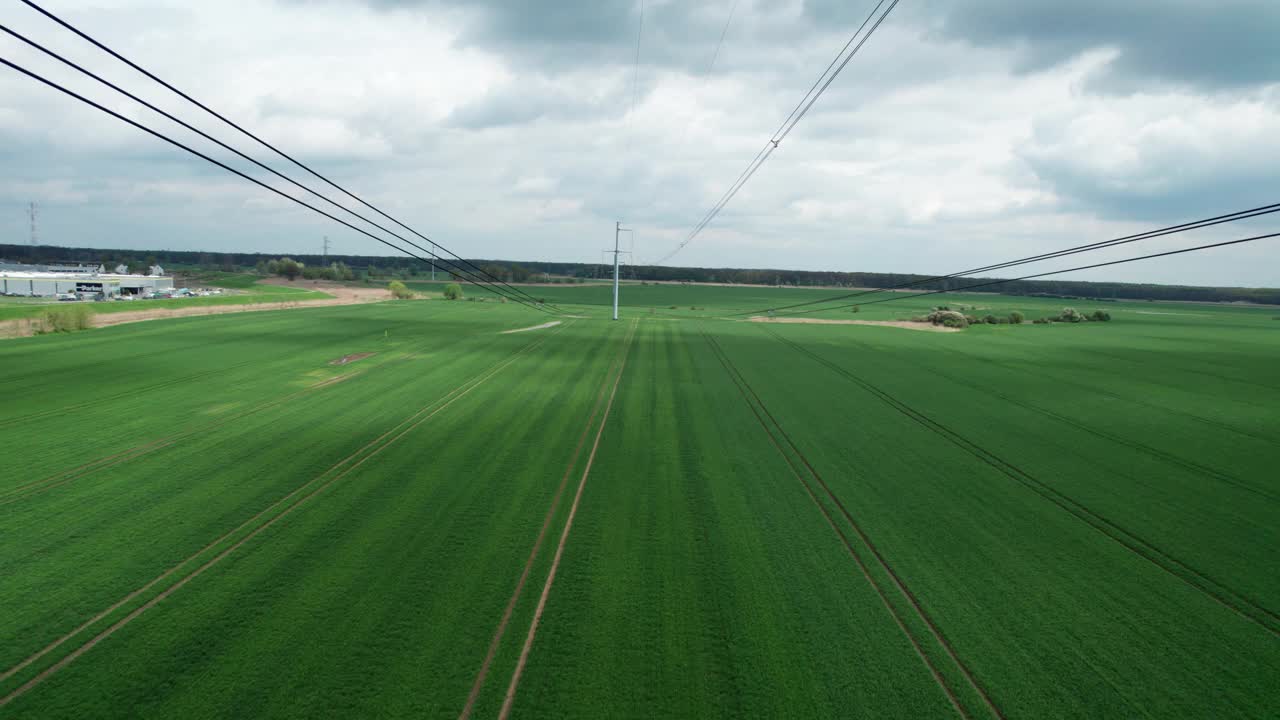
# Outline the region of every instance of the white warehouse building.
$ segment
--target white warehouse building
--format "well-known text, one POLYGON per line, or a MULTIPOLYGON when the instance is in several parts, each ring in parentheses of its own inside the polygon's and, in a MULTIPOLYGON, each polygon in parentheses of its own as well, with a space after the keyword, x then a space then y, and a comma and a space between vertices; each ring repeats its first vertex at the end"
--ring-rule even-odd
POLYGON ((90 272, 78 273, 68 272, 14 271, 0 270, 0 293, 7 295, 30 296, 51 296, 68 293, 100 293, 107 297, 126 295, 144 295, 154 292, 165 292, 173 289, 172 277, 90 272))

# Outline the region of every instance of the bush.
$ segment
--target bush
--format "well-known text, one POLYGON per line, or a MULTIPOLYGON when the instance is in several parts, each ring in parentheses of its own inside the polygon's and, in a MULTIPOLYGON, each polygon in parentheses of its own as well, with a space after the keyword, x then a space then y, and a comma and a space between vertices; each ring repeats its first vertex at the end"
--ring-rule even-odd
POLYGON ((1025 319, 1024 315, 1021 312, 1015 311, 1011 312, 1008 318, 1009 323, 1014 324, 1022 324, 1025 319))
POLYGON ((458 300, 462 298, 463 292, 459 283, 450 283, 443 288, 443 295, 446 300, 458 300))
POLYGON ((1089 316, 1092 321, 1107 322, 1111 320, 1109 312, 1102 310, 1097 310, 1089 316))
POLYGON ((388 285, 388 289, 393 298, 402 300, 414 298, 414 293, 407 288, 402 281, 391 281, 388 285))
POLYGON ((1087 320, 1086 317, 1073 308, 1068 307, 1063 309, 1062 313, 1058 316, 1057 320, 1060 322, 1077 323, 1087 320))
POLYGON ((1038 318, 1033 321, 1033 324, 1048 324, 1053 321, 1049 318, 1038 318))
POLYGON ((860 311, 860 306, 856 305, 855 305, 851 308, 850 312, 855 313, 859 313, 860 311))
POLYGON ((92 328, 91 313, 88 307, 83 305, 75 305, 53 308, 47 310, 41 314, 39 322, 40 327, 35 331, 39 334, 59 332, 66 333, 92 328))
POLYGON ((926 320, 935 325, 962 329, 968 327, 970 323, 969 319, 961 313, 947 310, 938 309, 933 311, 927 316, 926 320))
POLYGON ((987 324, 998 324, 998 319, 993 314, 988 314, 983 318, 983 322, 987 324))

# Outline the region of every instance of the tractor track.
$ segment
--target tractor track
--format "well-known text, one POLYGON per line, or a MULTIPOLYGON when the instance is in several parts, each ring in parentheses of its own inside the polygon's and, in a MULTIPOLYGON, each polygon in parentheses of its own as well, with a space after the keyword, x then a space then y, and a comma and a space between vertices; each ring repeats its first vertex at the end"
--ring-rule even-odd
POLYGON ((815 492, 811 483, 804 479, 805 474, 778 440, 778 435, 792 451, 829 500, 838 510, 911 608, 993 716, 1003 719, 1003 715, 943 634, 926 612, 916 596, 908 587, 825 480, 786 432, 717 341, 700 328, 703 335, 760 424, 829 525, 838 536, 870 585, 957 712, 966 719, 971 716, 889 599, 885 591, 875 579, 865 561, 815 492))
POLYGON ((1098 429, 1050 410, 1014 398, 992 387, 978 385, 933 367, 923 365, 909 359, 907 361, 924 371, 947 379, 956 384, 960 385, 1045 416, 1098 437, 1145 453, 1188 470, 1205 475, 1221 482, 1274 501, 1280 501, 1280 496, 1263 489, 1255 487, 1244 480, 1215 469, 1137 441, 1127 439, 1109 432, 1098 429))
MULTIPOLYGON (((24 422, 28 422, 108 403, 115 400, 134 397, 150 392, 186 383, 251 365, 263 365, 261 360, 253 359, 151 384, 82 402, 20 416, 0 419, 0 428, 24 422)), ((205 341, 177 349, 182 351, 193 350, 213 344, 217 341, 205 341)), ((0 381, 0 386, 39 375, 39 372, 23 376, 12 377, 4 381, 0 381)), ((140 355, 132 355, 120 360, 132 360, 140 355)))
POLYGON ((624 373, 631 346, 639 320, 635 319, 632 323, 624 340, 621 358, 605 407, 562 531, 523 645, 507 689, 499 714, 499 720, 506 720, 510 715, 520 681, 534 642, 541 618, 545 609, 577 510, 597 453, 600 441, 609 419, 619 385, 624 373))
POLYGON ((432 401, 315 477, 304 483, 242 523, 48 645, 0 674, 0 683, 5 681, 81 634, 113 613, 244 531, 248 533, 141 605, 24 683, 0 698, 1 708, 30 690, 183 586, 225 558, 237 549, 352 472, 369 460, 509 366, 525 354, 537 348, 555 333, 539 337, 455 387, 443 396, 432 401), (278 513, 249 530, 250 526, 278 508, 278 513))
POLYGON ((797 351, 858 385, 910 419, 930 430, 994 469, 1072 515, 1093 529, 1159 569, 1200 592, 1241 617, 1255 623, 1275 637, 1280 637, 1280 617, 1227 586, 1178 560, 1155 545, 1108 519, 1023 470, 984 449, 944 425, 933 420, 840 366, 767 328, 766 332, 797 351))
POLYGON ((610 379, 622 357, 620 353, 610 364, 603 378, 594 403, 554 495, 524 567, 492 638, 463 708, 459 715, 459 720, 467 720, 473 711, 492 664, 531 572, 573 471, 577 465, 590 430, 593 426, 604 402, 610 379))
MULTIPOLYGON (((1055 382, 1076 387, 1088 393, 1110 398, 1121 402, 1140 406, 1162 413, 1179 415, 1200 423, 1275 446, 1280 446, 1280 440, 1274 436, 1258 433, 1216 420, 1198 415, 1182 409, 1166 407, 1135 398, 1129 397, 1091 385, 1086 385, 1066 378, 1057 378, 1055 382)), ((952 352, 967 358, 1024 374, 1029 374, 1028 369, 986 357, 979 356, 954 348, 947 348, 952 352)))
MULTIPOLYGON (((1280 392, 1280 387, 1227 375, 1223 375, 1205 370, 1186 366, 1169 365, 1164 368, 1172 371, 1210 378, 1223 382, 1241 384, 1276 392, 1280 392)), ((1097 355, 1128 363, 1132 365, 1143 365, 1142 361, 1120 354, 1112 353, 1094 348, 1079 348, 1078 351, 1083 353, 1097 355)), ((1163 386, 1177 388, 1177 385, 1167 385, 1163 383, 1156 383, 1163 386)), ((1254 406, 1259 407, 1253 403, 1241 401, 1254 406)))
POLYGON ((254 359, 243 362, 179 377, 78 403, 0 420, 0 428, 22 423, 34 421, 107 403, 124 398, 135 397, 141 394, 186 383, 254 364, 254 359))
POLYGON ((221 418, 211 423, 170 435, 105 456, 76 467, 18 487, 0 495, 0 506, 4 506, 64 485, 101 470, 107 469, 177 444, 182 441, 222 427, 230 423, 272 408, 362 374, 371 368, 361 370, 337 376, 315 383, 293 393, 259 404, 235 414, 221 418))
POLYGON ((273 408, 385 366, 413 358, 412 354, 403 357, 392 356, 354 371, 334 376, 314 383, 287 395, 266 401, 202 425, 169 435, 104 456, 67 470, 60 471, 44 478, 0 492, 0 507, 4 506, 67 484, 92 474, 150 454, 172 446, 180 442, 212 431, 244 418, 273 408))

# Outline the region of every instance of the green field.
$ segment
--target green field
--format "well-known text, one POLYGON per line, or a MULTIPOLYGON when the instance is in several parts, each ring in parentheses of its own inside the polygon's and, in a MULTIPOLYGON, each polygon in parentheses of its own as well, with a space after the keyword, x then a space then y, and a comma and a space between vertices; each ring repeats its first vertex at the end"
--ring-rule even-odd
POLYGON ((910 319, 941 303, 1042 318, 1070 306, 1110 311, 1112 323, 978 326, 951 334, 888 327, 744 322, 737 314, 829 295, 830 289, 627 285, 622 322, 608 321, 609 286, 523 287, 573 315, 551 329, 503 334, 551 319, 518 305, 433 299, 170 320, 0 342, 0 539, 0 718, 485 717, 1268 718, 1280 707, 1280 377, 1280 323, 1275 309, 1166 303, 1079 302, 974 294, 909 299, 809 317, 867 320, 910 319))

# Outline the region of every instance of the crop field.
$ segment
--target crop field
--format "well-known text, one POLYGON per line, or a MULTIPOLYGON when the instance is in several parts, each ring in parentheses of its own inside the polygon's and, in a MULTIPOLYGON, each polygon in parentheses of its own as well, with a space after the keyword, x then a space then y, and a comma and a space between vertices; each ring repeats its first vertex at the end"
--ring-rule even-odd
POLYGON ((628 285, 621 322, 608 320, 609 287, 553 285, 527 289, 570 312, 557 326, 509 334, 553 319, 512 304, 431 299, 176 319, 0 342, 0 718, 340 717, 539 718, 663 717, 1266 718, 1280 714, 1280 311, 1264 308, 1167 303, 1071 301, 978 294, 914 298, 805 316, 870 322, 909 319, 943 303, 1037 319, 1071 306, 1110 311, 1112 323, 984 325, 946 334, 885 326, 749 322, 739 313, 831 295, 831 289, 628 285))

